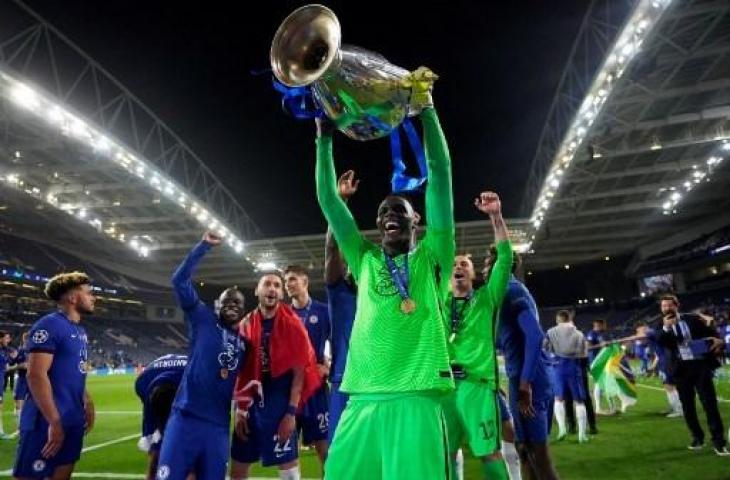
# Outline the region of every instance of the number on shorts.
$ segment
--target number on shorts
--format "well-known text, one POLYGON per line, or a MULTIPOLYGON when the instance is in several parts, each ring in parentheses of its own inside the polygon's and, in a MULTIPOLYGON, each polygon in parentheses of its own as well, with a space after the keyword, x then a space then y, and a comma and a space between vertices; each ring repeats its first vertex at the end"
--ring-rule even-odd
POLYGON ((275 435, 274 438, 275 442, 276 442, 274 446, 274 452, 277 454, 284 454, 292 451, 291 442, 291 438, 287 439, 283 446, 282 445, 278 440, 278 435, 275 435))
POLYGON ((319 428, 321 432, 324 432, 328 430, 329 422, 329 413, 327 412, 325 413, 321 413, 317 415, 317 418, 319 422, 319 428))
POLYGON ((494 435, 494 426, 493 421, 486 422, 482 421, 481 423, 480 421, 480 428, 482 429, 483 439, 486 440, 490 440, 494 435))

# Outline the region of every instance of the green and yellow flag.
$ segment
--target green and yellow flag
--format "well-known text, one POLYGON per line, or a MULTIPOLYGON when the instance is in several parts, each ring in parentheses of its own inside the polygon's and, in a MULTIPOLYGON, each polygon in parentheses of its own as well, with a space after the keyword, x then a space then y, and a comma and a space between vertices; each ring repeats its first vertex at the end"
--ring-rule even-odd
POLYGON ((619 344, 611 344, 601 349, 599 353, 591 364, 590 371, 596 383, 598 383, 602 391, 608 398, 615 397, 620 397, 623 402, 632 404, 636 402, 637 394, 637 390, 634 376, 621 348, 619 344))

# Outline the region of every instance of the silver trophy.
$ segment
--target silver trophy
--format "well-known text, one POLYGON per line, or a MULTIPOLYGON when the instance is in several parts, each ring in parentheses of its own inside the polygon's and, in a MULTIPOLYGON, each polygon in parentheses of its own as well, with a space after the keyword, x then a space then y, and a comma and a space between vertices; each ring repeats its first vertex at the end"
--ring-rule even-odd
POLYGON ((352 139, 364 141, 388 136, 407 116, 417 115, 418 111, 409 105, 410 89, 403 86, 403 80, 410 72, 390 63, 381 55, 355 46, 341 45, 341 31, 338 19, 330 9, 321 5, 307 5, 296 10, 283 21, 273 39, 270 54, 271 65, 275 76, 282 84, 291 87, 311 86, 314 101, 343 133, 352 139))

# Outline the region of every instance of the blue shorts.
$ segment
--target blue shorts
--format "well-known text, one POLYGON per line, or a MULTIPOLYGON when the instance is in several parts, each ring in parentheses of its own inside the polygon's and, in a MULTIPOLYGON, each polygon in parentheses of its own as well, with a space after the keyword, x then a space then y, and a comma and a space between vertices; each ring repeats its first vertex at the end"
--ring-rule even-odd
POLYGON ((525 417, 520 413, 518 403, 518 396, 520 380, 519 377, 509 378, 509 407, 512 414, 512 418, 514 426, 516 443, 546 443, 548 438, 552 409, 552 392, 548 379, 532 383, 532 405, 535 412, 535 416, 531 418, 525 417))
POLYGON ((301 413, 297 417, 297 427, 301 432, 303 445, 309 445, 320 440, 327 440, 329 433, 329 392, 326 383, 311 396, 304 406, 301 413))
POLYGON ((570 392, 573 400, 579 402, 585 402, 586 398, 586 392, 584 388, 584 375, 578 359, 560 358, 556 368, 555 397, 564 399, 566 392, 570 392))
POLYGON ((27 378, 24 376, 19 376, 16 381, 14 388, 13 396, 14 400, 25 400, 30 392, 28 387, 27 378))
POLYGON ((347 404, 350 395, 340 391, 340 383, 332 383, 331 387, 329 417, 329 427, 328 442, 331 444, 333 440, 338 423, 343 412, 347 404))
POLYGON ((279 425, 287 410, 289 402, 290 380, 277 385, 277 380, 272 380, 272 384, 264 384, 264 403, 255 402, 249 410, 249 416, 248 420, 249 434, 246 440, 239 439, 234 430, 230 451, 232 460, 242 463, 254 463, 260 460, 263 466, 279 465, 290 462, 298 458, 298 433, 296 428, 290 438, 282 442, 278 438, 277 432, 279 425))
POLYGON ((174 408, 167 423, 164 439, 161 447, 156 478, 160 480, 186 480, 188 473, 195 473, 198 479, 219 479, 225 478, 229 447, 229 431, 228 427, 209 422, 183 412, 174 408))
POLYGON ((502 423, 507 421, 511 421, 512 419, 510 412, 507 406, 505 396, 501 389, 498 392, 498 401, 500 413, 500 419, 502 423))
POLYGON ((57 454, 49 459, 45 459, 41 456, 41 452, 47 441, 48 425, 45 421, 39 421, 37 427, 32 430, 21 430, 18 443, 13 473, 14 477, 29 478, 43 478, 50 477, 58 466, 74 464, 79 460, 83 444, 84 430, 83 426, 70 427, 65 425, 64 430, 65 437, 61 448, 57 454))

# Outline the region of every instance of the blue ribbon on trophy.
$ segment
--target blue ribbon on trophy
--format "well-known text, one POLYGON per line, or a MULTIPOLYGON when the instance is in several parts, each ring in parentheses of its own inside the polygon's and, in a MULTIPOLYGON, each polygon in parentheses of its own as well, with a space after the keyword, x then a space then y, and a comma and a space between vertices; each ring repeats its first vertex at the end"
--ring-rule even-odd
POLYGON ((287 17, 276 32, 271 48, 271 66, 275 77, 274 88, 281 93, 284 109, 297 119, 310 119, 326 115, 344 135, 356 140, 365 141, 390 136, 393 170, 391 184, 393 192, 416 191, 423 186, 427 178, 425 154, 422 143, 416 130, 408 117, 420 114, 420 108, 411 103, 411 90, 406 84, 411 72, 388 62, 382 55, 354 46, 340 44, 341 33, 338 19, 331 10, 320 5, 307 5, 297 10, 287 17), (401 137, 401 126, 418 165, 419 176, 407 176, 403 155, 401 137))

